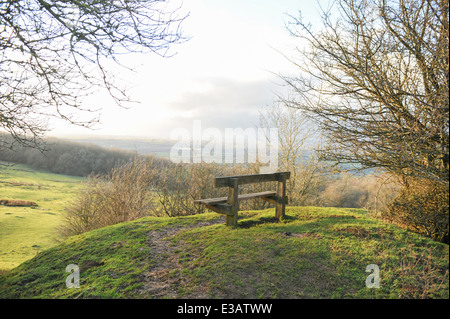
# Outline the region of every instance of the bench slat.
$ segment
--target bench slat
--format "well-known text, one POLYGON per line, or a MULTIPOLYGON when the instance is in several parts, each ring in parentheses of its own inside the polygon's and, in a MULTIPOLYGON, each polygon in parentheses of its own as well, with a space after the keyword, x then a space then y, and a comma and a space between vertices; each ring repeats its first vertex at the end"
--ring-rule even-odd
MULTIPOLYGON (((246 200, 254 198, 267 197, 276 195, 276 191, 265 191, 263 192, 254 193, 248 194, 242 194, 238 196, 238 200, 246 200)), ((207 205, 211 205, 220 203, 224 203, 227 201, 227 197, 220 197, 218 198, 202 199, 193 201, 196 203, 199 203, 207 205)))
POLYGON ((241 175, 235 176, 215 177, 215 187, 225 187, 230 186, 231 179, 238 179, 238 184, 240 185, 253 183, 257 183, 275 181, 280 181, 281 177, 284 176, 288 179, 290 178, 290 172, 279 172, 275 173, 265 174, 261 174, 241 175))

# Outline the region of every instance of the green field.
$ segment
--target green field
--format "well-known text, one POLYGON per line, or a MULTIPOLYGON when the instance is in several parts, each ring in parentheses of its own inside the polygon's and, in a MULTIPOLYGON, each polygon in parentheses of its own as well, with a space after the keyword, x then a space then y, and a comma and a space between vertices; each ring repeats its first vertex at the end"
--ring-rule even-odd
POLYGON ((71 199, 81 184, 83 178, 48 173, 34 170, 25 165, 11 164, 0 161, 0 199, 10 199, 32 201, 38 204, 36 208, 26 207, 11 207, 0 205, 0 271, 8 270, 35 256, 39 252, 55 245, 60 239, 57 229, 62 220, 62 216, 65 206, 71 199))

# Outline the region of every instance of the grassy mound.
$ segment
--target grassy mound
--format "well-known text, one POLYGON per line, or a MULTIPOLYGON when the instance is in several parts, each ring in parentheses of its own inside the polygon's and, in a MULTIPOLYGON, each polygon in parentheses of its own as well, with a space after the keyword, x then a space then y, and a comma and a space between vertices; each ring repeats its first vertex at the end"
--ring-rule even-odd
POLYGON ((35 257, 0 276, 0 297, 5 298, 448 298, 449 281, 448 276, 449 251, 448 246, 371 218, 364 210, 306 207, 289 207, 286 211, 287 217, 281 222, 274 221, 274 210, 240 212, 239 227, 232 228, 226 227, 222 216, 214 213, 174 218, 147 218, 103 228, 71 238, 56 246, 41 252, 35 257), (366 280, 371 273, 366 271, 367 265, 377 265, 379 269, 380 288, 366 288, 366 280), (80 288, 67 288, 66 279, 74 274, 65 271, 68 265, 79 266, 80 288))

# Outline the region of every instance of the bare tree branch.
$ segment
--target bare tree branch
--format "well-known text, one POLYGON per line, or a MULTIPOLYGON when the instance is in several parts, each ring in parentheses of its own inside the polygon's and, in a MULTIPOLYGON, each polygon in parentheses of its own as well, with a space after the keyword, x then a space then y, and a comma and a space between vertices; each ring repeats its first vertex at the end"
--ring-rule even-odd
POLYGON ((322 127, 332 145, 326 152, 326 158, 341 163, 353 163, 367 167, 380 167, 398 175, 428 178, 448 186, 449 166, 449 113, 448 90, 449 63, 448 48, 448 0, 363 0, 339 0, 335 8, 322 12, 322 29, 318 32, 300 18, 294 18, 289 28, 292 34, 308 44, 298 51, 299 59, 291 59, 302 75, 295 77, 284 76, 285 81, 297 95, 296 100, 287 98, 284 102, 293 107, 302 109, 322 127))
POLYGON ((125 89, 114 82, 115 76, 108 71, 109 60, 119 64, 118 55, 134 52, 158 54, 165 57, 171 55, 169 49, 175 44, 186 40, 179 26, 186 17, 179 14, 179 7, 173 7, 172 2, 157 0, 146 1, 142 0, 111 1, 101 0, 90 1, 82 0, 2 0, 0 4, 0 129, 8 132, 21 143, 38 141, 48 130, 46 123, 49 117, 58 117, 72 124, 89 127, 98 122, 99 107, 85 106, 82 99, 99 89, 106 89, 118 104, 122 106, 131 100, 125 89))

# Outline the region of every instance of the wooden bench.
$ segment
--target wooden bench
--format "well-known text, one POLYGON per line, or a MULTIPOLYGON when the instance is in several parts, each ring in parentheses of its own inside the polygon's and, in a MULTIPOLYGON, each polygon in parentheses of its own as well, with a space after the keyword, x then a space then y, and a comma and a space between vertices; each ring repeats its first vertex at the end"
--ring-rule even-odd
POLYGON ((286 195, 286 180, 290 178, 290 172, 276 172, 278 173, 264 174, 240 175, 235 176, 217 177, 215 179, 215 187, 228 187, 228 196, 224 197, 204 199, 195 200, 194 202, 198 204, 202 204, 207 208, 218 213, 226 215, 226 226, 233 226, 237 225, 237 220, 239 208, 239 201, 244 200, 258 198, 267 201, 276 205, 275 217, 279 219, 285 215, 285 206, 288 202, 288 199, 286 195), (277 183, 277 191, 268 191, 239 195, 239 185, 255 183, 270 182, 275 180, 277 183))

